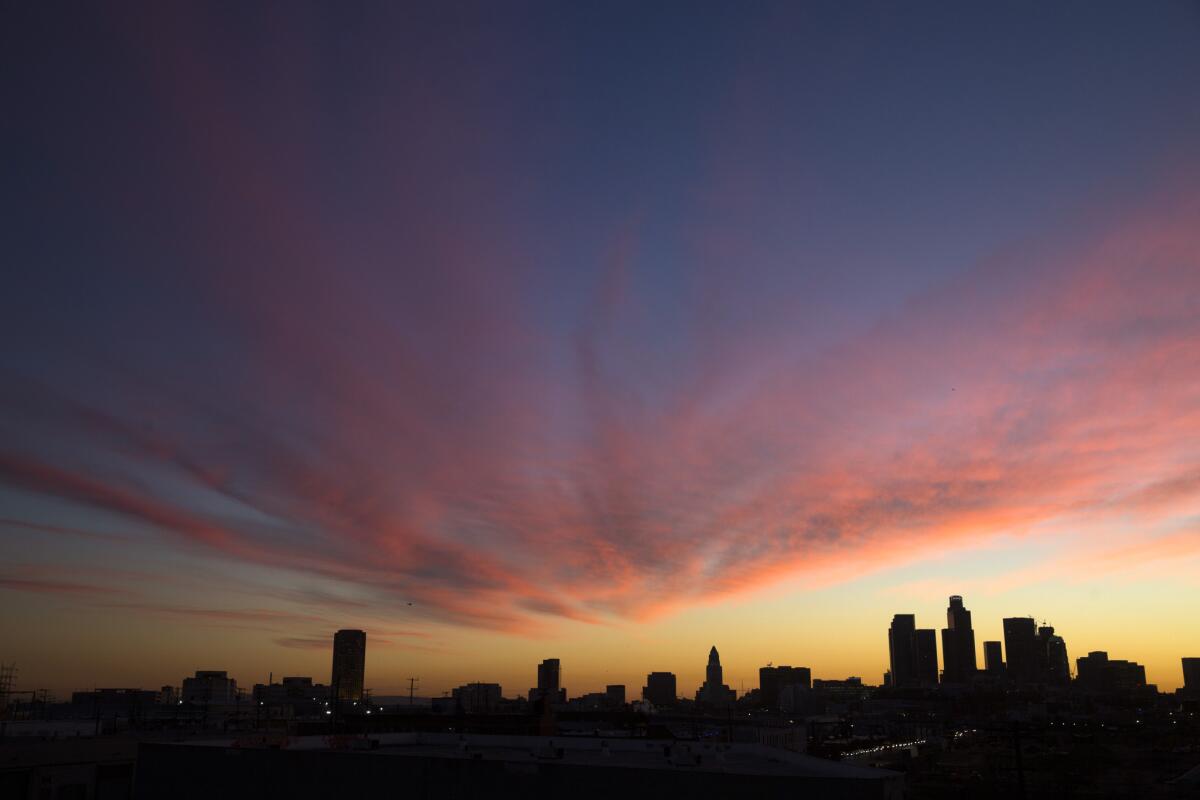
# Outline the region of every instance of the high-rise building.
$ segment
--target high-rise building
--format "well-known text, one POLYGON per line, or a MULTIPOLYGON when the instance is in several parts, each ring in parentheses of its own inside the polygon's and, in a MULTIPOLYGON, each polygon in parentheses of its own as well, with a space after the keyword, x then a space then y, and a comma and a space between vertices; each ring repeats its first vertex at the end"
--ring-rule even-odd
POLYGON ((971 621, 971 612, 964 607, 962 596, 950 596, 947 612, 947 627, 942 630, 942 643, 944 667, 942 677, 943 683, 960 684, 970 682, 977 670, 974 634, 971 621))
POLYGON ((987 673, 994 676, 1002 674, 1005 670, 1005 666, 1002 654, 1002 643, 999 641, 985 641, 983 644, 985 667, 987 673))
POLYGON ((647 682, 642 691, 642 698, 658 707, 668 707, 675 704, 677 696, 677 683, 676 676, 670 672, 653 672, 647 675, 647 682))
POLYGON ((540 698, 546 698, 552 703, 566 703, 566 691, 562 684, 561 662, 556 658, 549 658, 544 660, 537 666, 537 687, 530 690, 529 697, 532 702, 540 698))
POLYGON ((935 629, 916 629, 914 633, 914 655, 915 663, 914 672, 917 685, 923 687, 936 687, 938 683, 937 635, 935 629))
POLYGON ((1036 627, 1032 617, 1003 618, 1004 648, 1007 655, 1006 673, 1011 680, 1020 683, 1036 683, 1040 682, 1036 627))
POLYGON ((624 705, 626 701, 626 689, 625 685, 607 685, 604 693, 606 704, 611 707, 619 707, 624 705))
POLYGON ((364 691, 366 636, 365 631, 353 629, 341 629, 334 634, 332 666, 330 688, 336 700, 357 702, 362 700, 364 691))
POLYGON ((1109 660, 1107 652, 1102 651, 1092 651, 1087 656, 1077 659, 1077 682, 1080 687, 1092 691, 1111 693, 1127 693, 1146 688, 1145 670, 1143 665, 1123 660, 1109 660))
POLYGON ((1037 640, 1037 660, 1043 681, 1051 685, 1065 685, 1070 683, 1070 669, 1068 655, 1064 639, 1060 636, 1056 635, 1053 626, 1044 626, 1038 627, 1037 640))
POLYGON ((789 686, 800 686, 806 689, 811 688, 811 670, 806 667, 794 667, 782 665, 761 667, 759 671, 759 700, 762 707, 769 709, 778 709, 780 705, 780 691, 789 686))
POLYGON ((915 614, 895 614, 889 630, 889 650, 891 681, 891 686, 897 688, 909 688, 917 685, 915 642, 915 614))
POLYGON ((1200 698, 1200 657, 1182 657, 1182 668, 1184 684, 1182 688, 1183 692, 1188 696, 1200 698))
POLYGON ((710 651, 706 668, 706 680, 697 692, 695 701, 711 706, 722 707, 732 704, 736 698, 736 692, 723 683, 723 671, 721 666, 717 649, 714 645, 710 651))

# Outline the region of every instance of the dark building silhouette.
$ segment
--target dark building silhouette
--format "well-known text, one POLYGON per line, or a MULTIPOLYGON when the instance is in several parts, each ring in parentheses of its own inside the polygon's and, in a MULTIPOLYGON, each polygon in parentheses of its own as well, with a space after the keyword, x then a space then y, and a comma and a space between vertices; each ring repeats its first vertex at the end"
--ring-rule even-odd
POLYGON ((642 698, 656 706, 665 707, 675 705, 677 696, 677 680, 673 672, 653 672, 647 675, 647 682, 642 691, 642 698))
POLYGON ((562 686, 562 677, 560 660, 556 658, 544 659, 537 667, 537 687, 530 690, 529 697, 532 702, 545 697, 550 703, 566 703, 566 690, 562 686))
POLYGON ((924 687, 936 687, 938 683, 937 635, 935 629, 917 629, 914 633, 914 639, 915 677, 917 685, 924 687))
POLYGON ((722 707, 732 704, 736 699, 736 692, 723 683, 723 671, 721 666, 717 649, 714 645, 710 650, 706 670, 706 680, 697 692, 695 701, 711 706, 722 707))
POLYGON ((1005 669, 1002 653, 1002 643, 999 641, 984 641, 983 645, 984 659, 986 672, 990 675, 996 676, 1004 673, 1005 669))
POLYGON ((364 631, 353 629, 341 629, 334 634, 332 667, 330 686, 336 700, 357 702, 362 700, 364 690, 366 635, 364 631))
POLYGON ((891 682, 891 686, 898 688, 909 688, 917 685, 915 642, 915 614, 895 614, 888 634, 891 682))
POLYGON ((780 708, 780 691, 789 686, 801 686, 806 689, 811 688, 811 670, 806 667, 794 667, 782 665, 761 667, 759 671, 759 700, 762 708, 775 709, 780 708))
POLYGON ((1195 697, 1200 697, 1200 657, 1184 657, 1182 660, 1182 667, 1184 684, 1183 690, 1187 695, 1195 697))
POLYGON ((452 690, 452 696, 456 710, 471 714, 486 713, 493 713, 499 710, 502 694, 501 685, 493 683, 481 683, 477 682, 463 685, 452 690))
POLYGON ((1032 617, 1003 618, 1004 648, 1007 655, 1006 673, 1011 680, 1020 683, 1035 683, 1040 682, 1037 635, 1035 623, 1032 617))
POLYGON ((1053 627, 1044 625, 1038 628, 1036 658, 1041 678, 1045 683, 1053 685, 1067 685, 1070 681, 1070 671, 1068 655, 1064 639, 1060 636, 1056 635, 1053 627))
POLYGON ((330 687, 314 683, 311 677, 301 676, 283 677, 279 683, 254 684, 252 696, 254 702, 269 709, 291 709, 293 714, 312 714, 324 710, 331 698, 330 687))
POLYGON ((942 630, 942 643, 944 667, 942 678, 943 683, 961 684, 969 682, 974 676, 977 670, 975 643, 970 611, 965 608, 961 596, 955 595, 950 597, 947 612, 947 627, 942 630))
POLYGON ((612 707, 616 707, 623 706, 626 701, 626 689, 625 685, 607 685, 605 691, 605 699, 607 704, 612 707))
POLYGON ((1077 659, 1077 682, 1080 687, 1092 691, 1117 694, 1128 693, 1146 688, 1145 671, 1143 665, 1123 660, 1109 660, 1107 652, 1102 651, 1092 651, 1087 656, 1077 659))
POLYGON ((181 700, 186 703, 200 704, 231 705, 237 703, 238 693, 236 680, 229 678, 226 671, 198 670, 192 677, 182 680, 181 700))

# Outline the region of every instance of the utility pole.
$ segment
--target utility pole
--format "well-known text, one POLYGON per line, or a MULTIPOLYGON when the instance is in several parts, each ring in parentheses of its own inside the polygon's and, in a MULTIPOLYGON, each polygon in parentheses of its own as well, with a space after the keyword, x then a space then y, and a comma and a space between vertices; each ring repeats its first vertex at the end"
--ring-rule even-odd
POLYGON ((416 677, 409 677, 408 679, 410 683, 409 692, 409 704, 411 708, 414 704, 414 697, 415 689, 420 679, 416 677))

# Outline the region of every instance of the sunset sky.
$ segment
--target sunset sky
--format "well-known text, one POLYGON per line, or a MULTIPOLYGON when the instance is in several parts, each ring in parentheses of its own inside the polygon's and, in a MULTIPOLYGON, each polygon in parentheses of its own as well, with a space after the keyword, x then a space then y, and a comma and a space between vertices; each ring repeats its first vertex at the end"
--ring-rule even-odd
POLYGON ((391 695, 420 675, 422 695, 485 679, 516 696, 535 684, 537 660, 560 657, 570 695, 624 682, 635 696, 650 670, 672 670, 690 695, 715 643, 734 689, 753 689, 766 662, 811 666, 814 677, 882 680, 891 615, 916 612, 919 627, 943 627, 948 594, 964 594, 980 642, 1001 637, 1001 617, 1032 615, 1057 627, 1073 660, 1095 649, 1138 662, 1164 691, 1181 685, 1180 656, 1200 656, 1200 12, 1195 3, 753 3, 171 3, 9 4, 0 27, 3 254, 0 343, 0 663, 17 663, 20 689, 174 685, 197 669, 227 669, 244 686, 286 674, 328 680, 333 629, 368 630, 367 686, 391 695))

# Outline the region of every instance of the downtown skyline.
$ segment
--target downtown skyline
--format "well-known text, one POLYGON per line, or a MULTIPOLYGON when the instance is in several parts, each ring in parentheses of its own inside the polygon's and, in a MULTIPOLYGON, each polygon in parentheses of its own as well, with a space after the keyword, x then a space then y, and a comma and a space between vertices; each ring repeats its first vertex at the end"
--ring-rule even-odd
POLYGON ((894 612, 941 629, 948 595, 969 599, 978 664, 1005 617, 1033 615, 1064 635, 1072 661, 1094 649, 1146 665, 1147 680, 1167 692, 1181 685, 1180 658, 1200 652, 1200 476, 1200 54, 1195 7, 1187 4, 896 8, 792 5, 620 5, 525 5, 507 15, 480 3, 449 8, 193 5, 14 9, 2 39, 8 119, 0 134, 12 175, 3 184, 5 284, 0 313, 0 663, 17 663, 24 689, 162 684, 199 669, 225 670, 248 685, 278 674, 326 675, 330 634, 341 627, 368 631, 368 688, 399 695, 414 674, 431 693, 481 679, 523 689, 536 662, 559 656, 572 695, 670 670, 686 688, 703 682, 703 654, 716 643, 729 687, 753 686, 764 663, 808 665, 814 677, 880 680, 888 662, 883 635, 894 612))

